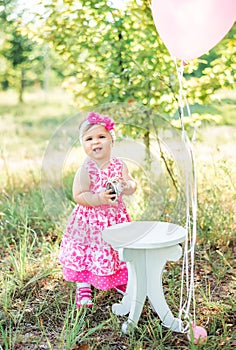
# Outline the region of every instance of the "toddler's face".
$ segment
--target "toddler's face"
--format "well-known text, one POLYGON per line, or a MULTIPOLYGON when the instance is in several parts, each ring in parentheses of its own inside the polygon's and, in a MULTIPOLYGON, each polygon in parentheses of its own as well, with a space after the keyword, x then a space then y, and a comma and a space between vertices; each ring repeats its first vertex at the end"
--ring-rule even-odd
POLYGON ((112 144, 112 138, 109 132, 104 126, 100 125, 93 125, 89 130, 85 131, 82 137, 83 146, 86 154, 92 159, 95 160, 107 160, 110 156, 112 144))

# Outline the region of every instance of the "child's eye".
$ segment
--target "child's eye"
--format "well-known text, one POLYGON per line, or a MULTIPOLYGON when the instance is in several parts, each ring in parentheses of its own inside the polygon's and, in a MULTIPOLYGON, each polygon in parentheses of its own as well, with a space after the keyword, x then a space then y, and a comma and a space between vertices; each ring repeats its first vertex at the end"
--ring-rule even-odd
POLYGON ((89 137, 84 140, 86 141, 91 141, 92 139, 92 137, 89 137))
POLYGON ((100 135, 99 139, 100 138, 107 138, 103 135, 100 135))

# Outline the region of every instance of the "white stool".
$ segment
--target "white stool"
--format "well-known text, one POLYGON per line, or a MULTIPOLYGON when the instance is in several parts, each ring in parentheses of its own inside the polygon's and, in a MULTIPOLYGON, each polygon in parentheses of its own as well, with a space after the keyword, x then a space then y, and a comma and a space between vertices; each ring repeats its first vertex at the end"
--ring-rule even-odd
POLYGON ((103 231, 103 239, 119 252, 120 260, 127 262, 128 274, 128 283, 126 292, 121 302, 112 306, 113 313, 117 315, 125 315, 129 313, 129 317, 127 322, 123 323, 122 327, 123 333, 128 333, 133 324, 137 324, 143 308, 147 296, 152 306, 158 315, 164 325, 174 331, 180 332, 182 323, 179 319, 174 317, 167 304, 164 296, 162 284, 162 273, 167 261, 178 261, 182 255, 182 249, 179 244, 185 240, 186 236, 186 229, 175 224, 163 222, 149 221, 136 221, 132 222, 114 225, 108 228, 103 231))

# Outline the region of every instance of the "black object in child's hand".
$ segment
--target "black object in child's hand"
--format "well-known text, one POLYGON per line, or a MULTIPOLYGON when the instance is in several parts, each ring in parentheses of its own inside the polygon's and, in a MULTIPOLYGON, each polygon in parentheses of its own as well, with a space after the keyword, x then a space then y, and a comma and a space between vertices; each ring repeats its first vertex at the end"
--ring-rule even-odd
POLYGON ((114 201, 116 201, 121 193, 123 188, 122 189, 122 185, 117 178, 112 178, 107 182, 106 186, 106 190, 110 190, 111 191, 110 194, 114 195, 111 199, 114 201))
POLYGON ((106 186, 106 190, 110 190, 110 194, 114 194, 114 196, 110 199, 113 201, 115 201, 117 197, 117 192, 116 194, 115 186, 111 183, 113 182, 108 182, 106 186))

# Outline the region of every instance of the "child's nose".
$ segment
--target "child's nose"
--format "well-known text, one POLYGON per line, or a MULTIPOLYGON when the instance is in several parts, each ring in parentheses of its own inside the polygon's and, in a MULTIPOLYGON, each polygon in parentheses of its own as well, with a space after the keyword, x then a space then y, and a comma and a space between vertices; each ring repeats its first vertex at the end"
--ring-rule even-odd
POLYGON ((94 138, 93 141, 94 145, 95 144, 99 142, 99 138, 94 138))

